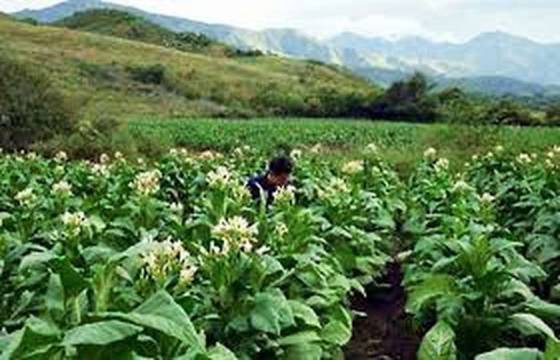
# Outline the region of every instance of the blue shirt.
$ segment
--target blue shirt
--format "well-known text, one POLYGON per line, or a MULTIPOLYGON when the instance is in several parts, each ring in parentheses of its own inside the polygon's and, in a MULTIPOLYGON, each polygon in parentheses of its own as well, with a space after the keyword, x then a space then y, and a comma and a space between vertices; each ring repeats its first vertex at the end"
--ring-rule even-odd
POLYGON ((267 204, 271 204, 274 199, 274 193, 277 191, 278 187, 270 184, 267 180, 268 173, 263 175, 260 175, 253 177, 248 181, 247 186, 254 200, 260 200, 261 196, 261 191, 263 192, 266 198, 267 204))

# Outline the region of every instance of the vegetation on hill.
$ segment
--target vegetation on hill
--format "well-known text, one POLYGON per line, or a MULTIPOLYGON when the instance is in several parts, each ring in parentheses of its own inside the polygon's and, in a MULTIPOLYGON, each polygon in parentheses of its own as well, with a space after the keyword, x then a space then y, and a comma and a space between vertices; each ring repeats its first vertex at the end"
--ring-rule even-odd
POLYGON ((176 33, 133 14, 117 10, 107 9, 95 9, 77 13, 54 23, 54 25, 67 28, 123 38, 176 49, 181 51, 198 52, 215 56, 252 56, 263 55, 257 51, 244 51, 238 50, 214 40, 203 34, 188 32, 176 33))
POLYGON ((55 135, 69 132, 72 127, 72 114, 66 101, 45 75, 37 69, 27 64, 15 61, 0 52, 0 103, 0 148, 15 149, 22 149, 27 148, 35 142, 47 139, 55 135))
POLYGON ((338 69, 308 62, 269 56, 233 58, 196 54, 143 43, 71 30, 42 26, 34 26, 7 19, 0 19, 0 52, 12 54, 15 60, 24 60, 32 66, 42 69, 50 78, 53 85, 76 106, 77 119, 95 120, 100 117, 116 117, 121 118, 134 115, 153 114, 160 116, 244 116, 283 115, 322 116, 339 116, 350 115, 379 92, 377 88, 356 76, 338 69), (158 72, 156 81, 151 81, 154 69, 158 72))

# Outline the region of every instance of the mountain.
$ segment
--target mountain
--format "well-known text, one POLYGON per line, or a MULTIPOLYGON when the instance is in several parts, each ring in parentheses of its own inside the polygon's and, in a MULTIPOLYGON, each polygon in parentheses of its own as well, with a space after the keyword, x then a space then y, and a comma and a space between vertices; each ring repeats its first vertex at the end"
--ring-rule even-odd
MULTIPOLYGON (((25 62, 43 72, 77 110, 79 119, 124 118, 149 114, 163 117, 178 116, 216 116, 319 115, 336 114, 336 109, 344 111, 346 105, 352 105, 347 99, 366 100, 378 94, 380 90, 367 81, 345 70, 330 66, 275 56, 228 57, 192 52, 104 35, 51 26, 33 25, 0 16, 0 61, 6 57, 25 62)), ((90 23, 88 29, 98 28, 96 24, 90 23)))
POLYGON ((421 71, 434 78, 486 78, 493 77, 543 85, 560 85, 560 44, 542 44, 520 37, 501 32, 484 33, 462 44, 432 41, 419 37, 409 37, 393 40, 376 37, 367 37, 347 32, 326 40, 321 41, 296 30, 290 29, 269 29, 261 31, 254 31, 221 24, 209 24, 176 17, 149 13, 138 9, 96 0, 70 0, 41 10, 26 10, 16 14, 20 17, 30 17, 45 22, 53 22, 83 10, 95 8, 111 8, 133 13, 170 30, 180 32, 184 31, 201 33, 240 49, 257 49, 290 57, 311 59, 344 66, 377 82, 385 83, 416 71, 421 71))

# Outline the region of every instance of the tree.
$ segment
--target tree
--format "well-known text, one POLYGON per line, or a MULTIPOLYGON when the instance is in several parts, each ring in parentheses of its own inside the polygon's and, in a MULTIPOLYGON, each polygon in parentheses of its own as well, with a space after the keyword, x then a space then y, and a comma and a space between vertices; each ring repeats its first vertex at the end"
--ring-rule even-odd
POLYGON ((546 111, 546 124, 549 125, 560 125, 560 102, 559 102, 548 106, 547 110, 546 111))
POLYGON ((408 79, 403 81, 398 81, 391 85, 381 97, 373 103, 371 111, 374 117, 390 119, 410 119, 418 121, 432 121, 436 118, 438 103, 437 98, 430 94, 431 87, 425 75, 420 73, 416 73, 408 79))

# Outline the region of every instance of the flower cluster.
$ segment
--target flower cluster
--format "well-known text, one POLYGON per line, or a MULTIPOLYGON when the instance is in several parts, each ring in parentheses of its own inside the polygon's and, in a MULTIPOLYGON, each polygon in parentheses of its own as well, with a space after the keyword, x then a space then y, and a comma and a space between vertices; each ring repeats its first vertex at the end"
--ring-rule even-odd
POLYGON ((448 170, 449 166, 449 160, 445 158, 439 158, 434 165, 435 170, 439 172, 439 171, 443 171, 448 170))
POLYGON ((198 269, 192 257, 184 248, 181 242, 168 239, 162 242, 156 242, 152 243, 151 249, 142 255, 143 265, 143 277, 158 281, 166 280, 171 274, 179 274, 179 284, 185 285, 191 283, 198 269))
POLYGON ((517 161, 521 164, 529 164, 533 161, 532 160, 531 156, 525 153, 521 153, 517 158, 517 161))
POLYGON ((281 238, 285 236, 289 231, 289 228, 282 222, 277 222, 274 229, 274 233, 280 237, 281 238))
POLYGON ((67 182, 63 180, 59 182, 54 184, 53 183, 52 190, 53 192, 58 195, 68 196, 72 194, 72 185, 67 182))
POLYGON ((378 146, 374 143, 369 143, 365 148, 364 153, 367 155, 378 155, 379 151, 379 150, 378 146))
POLYGON ((425 150, 424 154, 423 154, 425 159, 428 160, 435 160, 435 159, 437 155, 437 150, 434 148, 427 148, 429 149, 425 150))
POLYGON ((228 219, 222 218, 212 229, 212 235, 216 238, 222 240, 223 244, 221 249, 211 245, 211 252, 224 255, 228 253, 231 250, 239 249, 245 252, 250 252, 257 241, 256 237, 258 234, 257 224, 249 225, 248 221, 242 217, 237 216, 228 219))
POLYGON ((219 189, 223 189, 227 187, 231 184, 233 176, 229 169, 223 166, 219 166, 216 170, 209 172, 206 176, 208 184, 212 188, 219 189))
POLYGON ((26 188, 16 194, 15 199, 21 206, 28 206, 35 202, 36 198, 36 196, 34 193, 32 188, 26 188))
POLYGON ((83 212, 79 212, 73 213, 67 212, 62 215, 61 219, 63 224, 67 227, 70 232, 71 236, 78 236, 81 232, 83 228, 89 225, 89 222, 86 216, 83 212))
POLYGON ((458 180, 454 185, 451 190, 452 193, 465 193, 470 191, 474 189, 468 184, 468 183, 463 180, 458 180))
POLYGON ((102 153, 99 159, 99 163, 103 165, 105 165, 109 163, 111 159, 110 158, 108 154, 102 153))
POLYGON ((354 160, 356 161, 351 161, 344 164, 342 168, 342 172, 346 174, 352 175, 363 172, 364 170, 364 166, 363 161, 359 160, 354 160))
POLYGON ((333 178, 323 187, 318 187, 317 194, 320 200, 326 200, 340 196, 348 195, 351 190, 349 186, 343 179, 337 178, 333 178))
POLYGON ((280 188, 279 188, 274 195, 274 203, 277 204, 282 204, 289 205, 294 204, 295 200, 295 188, 292 186, 285 186, 280 188))
POLYGON ((152 171, 144 172, 137 175, 132 185, 133 188, 139 193, 143 195, 150 195, 154 194, 158 191, 160 187, 161 173, 159 170, 154 170, 152 171))
POLYGON ((61 163, 65 162, 68 160, 68 156, 66 152, 62 151, 59 151, 55 156, 55 158, 54 158, 56 162, 61 163))
POLYGON ((495 200, 496 199, 495 196, 494 196, 489 193, 484 193, 479 199, 483 204, 488 205, 492 204, 495 200))
POLYGON ((201 160, 207 160, 209 161, 221 158, 224 156, 220 153, 208 150, 198 154, 198 158, 201 160))
POLYGON ((302 155, 302 151, 298 149, 295 149, 290 152, 290 158, 291 158, 295 160, 300 159, 302 155))

